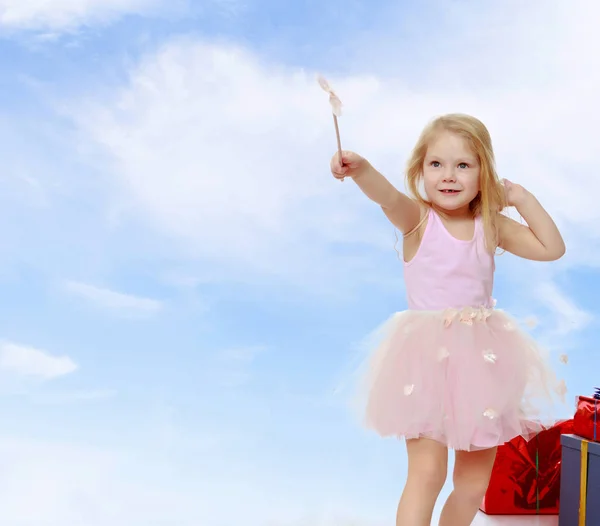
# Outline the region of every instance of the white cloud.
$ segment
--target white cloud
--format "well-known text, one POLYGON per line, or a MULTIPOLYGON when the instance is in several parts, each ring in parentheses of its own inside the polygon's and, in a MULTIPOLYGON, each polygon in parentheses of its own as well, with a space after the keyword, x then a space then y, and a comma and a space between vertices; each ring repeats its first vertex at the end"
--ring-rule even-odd
POLYGON ((100 389, 96 390, 84 390, 62 391, 54 391, 39 393, 33 393, 28 397, 32 402, 41 405, 57 405, 92 402, 105 401, 115 397, 117 393, 115 390, 105 389, 100 389))
POLYGON ((318 515, 314 514, 308 514, 300 520, 296 519, 290 520, 280 519, 265 524, 265 526, 382 526, 389 524, 389 520, 385 521, 381 520, 372 520, 360 518, 349 517, 342 513, 337 512, 329 512, 318 515))
POLYGON ((581 330, 590 324, 593 319, 593 315, 580 308, 562 291, 553 282, 548 281, 540 283, 537 287, 537 296, 542 302, 554 315, 554 329, 558 335, 565 335, 573 331, 581 330))
MULTIPOLYGON (((326 96, 319 88, 312 72, 267 63, 240 47, 186 39, 173 41, 143 59, 131 72, 127 84, 110 95, 78 105, 75 117, 86 137, 103 147, 131 203, 130 214, 141 215, 150 225, 182 242, 186 249, 221 269, 261 272, 273 278, 280 275, 317 281, 320 276, 376 275, 374 261, 365 259, 364 244, 340 255, 339 246, 361 242, 386 252, 392 262, 394 237, 377 210, 348 182, 341 184, 330 179, 327 163, 336 146, 326 96)), ((491 128, 502 174, 529 187, 555 216, 566 234, 569 247, 567 262, 597 265, 600 254, 600 213, 594 198, 600 191, 600 179, 588 175, 595 170, 595 124, 600 118, 596 97, 600 75, 590 70, 582 54, 593 64, 593 49, 600 45, 600 34, 585 30, 599 8, 592 1, 582 2, 564 13, 560 2, 550 2, 540 20, 538 11, 519 4, 493 28, 495 38, 481 46, 495 60, 486 60, 478 46, 466 46, 483 35, 491 22, 486 13, 454 13, 465 17, 460 32, 453 32, 453 46, 464 46, 455 57, 430 48, 427 69, 439 73, 412 89, 403 76, 376 76, 355 73, 330 79, 346 106, 341 122, 342 144, 363 153, 400 185, 402 164, 421 127, 435 114, 451 111, 466 111, 480 116, 491 128), (535 34, 552 35, 552 46, 547 48, 531 37, 532 26, 535 34), (461 77, 458 85, 452 81, 452 75, 461 77)), ((424 69, 422 64, 407 66, 406 77, 424 69)))
MULTIPOLYGON (((306 516, 305 499, 287 494, 285 477, 271 480, 271 473, 263 477, 263 471, 269 471, 268 465, 256 471, 256 462, 232 465, 227 456, 216 455, 213 446, 181 449, 179 441, 172 452, 155 446, 154 437, 140 437, 141 445, 134 449, 120 448, 116 450, 90 444, 41 442, 4 435, 0 440, 0 454, 4 460, 0 486, 0 523, 12 526, 61 526, 68 525, 91 526, 146 526, 150 524, 175 524, 179 526, 228 526, 242 521, 251 526, 302 524, 291 518, 306 516), (232 494, 239 505, 231 506, 232 494)), ((327 496, 320 495, 317 500, 328 501, 327 496)), ((318 524, 336 524, 322 521, 318 524)), ((341 505, 336 508, 347 512, 341 505)), ((371 521, 364 525, 375 526, 371 521)))
POLYGON ((238 347, 223 349, 218 353, 218 359, 224 363, 235 365, 246 365, 253 362, 259 355, 264 353, 267 349, 263 346, 249 346, 247 347, 238 347))
POLYGON ((222 349, 215 353, 207 365, 206 371, 207 375, 206 382, 214 382, 218 387, 233 388, 239 388, 248 384, 252 378, 253 369, 255 362, 259 355, 264 354, 268 349, 263 346, 247 346, 222 349))
MULTIPOLYGON (((132 73, 131 84, 100 109, 96 104, 76 110, 80 126, 116 160, 120 178, 131 200, 131 213, 140 210, 146 220, 161 231, 182 241, 188 252, 212 262, 212 267, 241 274, 258 271, 271 276, 309 274, 311 280, 333 273, 329 263, 335 249, 326 245, 340 241, 378 241, 394 255, 392 228, 379 234, 368 226, 369 221, 355 211, 370 208, 350 185, 335 184, 327 175, 327 165, 334 140, 327 102, 311 74, 273 70, 242 49, 188 41, 178 41, 167 46, 155 56, 150 56, 132 73), (306 260, 314 263, 307 273, 306 260)), ((346 256, 337 274, 370 266, 362 249, 346 256)), ((350 82, 361 91, 364 81, 350 82)))
POLYGON ((9 342, 0 343, 0 369, 10 373, 14 373, 25 376, 38 377, 44 379, 52 379, 72 373, 77 369, 77 365, 67 356, 54 356, 44 350, 38 349, 9 342))
POLYGON ((85 451, 73 445, 59 445, 38 443, 18 438, 9 438, 5 435, 0 442, 0 451, 6 462, 0 482, 0 520, 3 524, 52 526, 60 524, 82 524, 79 510, 67 501, 80 484, 82 495, 102 489, 102 481, 106 482, 106 473, 114 469, 115 459, 95 451, 85 451), (31 507, 32 498, 37 503, 31 507))
POLYGON ((193 503, 198 499, 191 492, 173 489, 177 483, 161 461, 139 452, 118 452, 82 444, 43 443, 4 437, 0 442, 0 452, 5 460, 0 485, 0 522, 7 525, 32 526, 62 526, 66 525, 97 526, 139 526, 160 522, 174 522, 183 526, 190 526, 204 523, 201 502, 198 509, 193 510, 193 503), (138 458, 144 457, 146 465, 153 465, 154 473, 148 471, 138 458))
POLYGON ((54 31, 70 30, 82 25, 110 22, 124 15, 131 14, 144 14, 153 12, 167 3, 162 0, 0 0, 0 28, 19 29, 40 29, 54 31))
POLYGON ((67 291, 97 306, 119 314, 130 316, 150 316, 154 315, 160 311, 162 307, 162 303, 158 300, 122 293, 88 284, 74 281, 67 281, 64 285, 67 291))

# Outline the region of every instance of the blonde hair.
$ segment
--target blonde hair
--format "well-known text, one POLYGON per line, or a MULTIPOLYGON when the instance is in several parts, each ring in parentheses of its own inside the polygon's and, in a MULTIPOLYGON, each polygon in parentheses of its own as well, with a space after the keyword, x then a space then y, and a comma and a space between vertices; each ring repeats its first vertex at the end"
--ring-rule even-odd
POLYGON ((422 132, 413 150, 407 165, 406 176, 407 189, 420 204, 430 207, 431 203, 424 198, 418 188, 423 176, 423 166, 429 144, 441 130, 455 133, 466 139, 477 157, 480 167, 480 191, 470 204, 469 208, 474 217, 481 214, 485 234, 486 248, 493 253, 498 245, 498 237, 497 218, 498 214, 505 206, 505 199, 503 186, 498 177, 495 167, 495 158, 492 146, 491 136, 483 123, 474 117, 463 114, 448 114, 432 120, 422 132))

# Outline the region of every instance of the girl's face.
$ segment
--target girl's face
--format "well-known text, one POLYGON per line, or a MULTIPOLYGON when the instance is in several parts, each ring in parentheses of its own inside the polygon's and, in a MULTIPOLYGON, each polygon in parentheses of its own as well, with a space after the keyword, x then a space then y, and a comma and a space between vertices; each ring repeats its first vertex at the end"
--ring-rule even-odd
POLYGON ((429 144, 423 166, 423 175, 425 191, 430 201, 439 208, 452 213, 459 214, 468 212, 470 203, 478 194, 480 190, 480 165, 467 140, 458 134, 442 130, 429 144))

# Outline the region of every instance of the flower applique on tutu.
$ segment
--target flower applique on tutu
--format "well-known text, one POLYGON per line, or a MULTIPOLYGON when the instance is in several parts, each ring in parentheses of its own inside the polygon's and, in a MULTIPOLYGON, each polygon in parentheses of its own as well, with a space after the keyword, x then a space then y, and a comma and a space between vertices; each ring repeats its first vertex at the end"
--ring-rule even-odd
POLYGON ((517 320, 502 310, 484 307, 467 307, 432 311, 410 310, 396 313, 373 334, 374 341, 368 357, 360 371, 359 400, 364 425, 383 436, 403 437, 407 439, 425 437, 439 441, 456 450, 473 450, 497 446, 519 435, 527 436, 530 432, 529 422, 553 406, 555 396, 563 398, 566 392, 565 383, 558 381, 548 364, 546 354, 522 328, 517 320))

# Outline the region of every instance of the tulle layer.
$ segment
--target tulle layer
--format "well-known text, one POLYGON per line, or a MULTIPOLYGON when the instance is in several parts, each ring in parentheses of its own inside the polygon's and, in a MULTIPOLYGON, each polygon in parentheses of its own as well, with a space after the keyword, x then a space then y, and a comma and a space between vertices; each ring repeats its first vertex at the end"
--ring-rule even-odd
POLYGON ((396 314, 376 332, 377 341, 362 373, 359 394, 365 425, 381 435, 409 438, 429 437, 459 451, 487 448, 502 444, 518 435, 528 436, 532 433, 531 422, 553 407, 557 397, 565 397, 564 382, 559 382, 549 365, 546 355, 511 316, 500 310, 480 308, 469 308, 461 310, 429 311, 410 310, 396 314))

